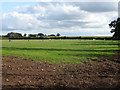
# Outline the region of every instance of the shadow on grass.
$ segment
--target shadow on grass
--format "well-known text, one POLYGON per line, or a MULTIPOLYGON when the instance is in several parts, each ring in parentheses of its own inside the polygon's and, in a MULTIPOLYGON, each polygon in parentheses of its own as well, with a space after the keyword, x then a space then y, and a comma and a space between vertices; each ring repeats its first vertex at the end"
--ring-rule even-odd
POLYGON ((120 45, 120 44, 114 43, 116 44, 109 44, 105 43, 107 44, 99 43, 90 43, 92 44, 88 43, 89 44, 82 43, 84 44, 81 43, 79 44, 71 44, 74 45, 120 45))
POLYGON ((15 50, 40 50, 53 51, 74 51, 87 52, 109 52, 120 51, 120 50, 88 50, 74 49, 58 49, 50 48, 52 49, 44 48, 24 48, 10 47, 2 47, 2 49, 15 50))

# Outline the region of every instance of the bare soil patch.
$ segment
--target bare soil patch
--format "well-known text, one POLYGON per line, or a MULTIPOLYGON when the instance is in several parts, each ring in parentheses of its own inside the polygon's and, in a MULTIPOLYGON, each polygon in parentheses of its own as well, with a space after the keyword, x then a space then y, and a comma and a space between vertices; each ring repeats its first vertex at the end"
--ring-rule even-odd
POLYGON ((117 52, 117 53, 115 56, 111 57, 101 56, 101 61, 91 60, 88 62, 84 64, 79 65, 71 64, 52 64, 45 62, 35 62, 27 59, 23 59, 21 60, 20 58, 13 56, 3 56, 2 74, 3 78, 2 76, 3 89, 5 90, 7 88, 40 88, 44 89, 48 88, 57 89, 67 88, 65 89, 82 88, 116 88, 116 89, 120 88, 120 63, 119 52, 117 52))

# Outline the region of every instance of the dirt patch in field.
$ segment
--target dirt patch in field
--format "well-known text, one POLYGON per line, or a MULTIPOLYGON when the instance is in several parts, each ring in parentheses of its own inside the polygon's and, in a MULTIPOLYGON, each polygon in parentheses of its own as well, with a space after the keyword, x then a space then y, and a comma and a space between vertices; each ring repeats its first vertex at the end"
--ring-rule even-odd
POLYGON ((3 76, 2 81, 3 85, 3 89, 10 88, 45 88, 60 89, 65 88, 69 89, 78 88, 120 88, 120 58, 119 58, 120 53, 118 51, 119 55, 115 55, 114 57, 105 57, 103 56, 101 61, 91 60, 88 62, 84 64, 79 65, 71 64, 50 64, 46 62, 36 62, 25 59, 21 59, 17 57, 13 56, 5 56, 3 57, 2 74, 3 76))

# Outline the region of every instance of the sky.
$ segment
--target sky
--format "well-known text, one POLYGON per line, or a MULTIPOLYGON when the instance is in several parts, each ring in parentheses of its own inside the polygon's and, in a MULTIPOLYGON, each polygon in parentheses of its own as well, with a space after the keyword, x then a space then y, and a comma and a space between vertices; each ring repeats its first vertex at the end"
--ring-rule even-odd
POLYGON ((2 32, 0 32, 0 34, 6 34, 9 32, 18 32, 23 34, 25 33, 29 34, 31 33, 36 34, 36 33, 53 34, 59 33, 63 36, 112 36, 112 34, 110 32, 111 29, 110 29, 108 24, 112 21, 117 19, 118 15, 118 3, 116 2, 3 2, 1 3, 0 16, 3 18, 0 18, 0 24, 2 24, 2 32))

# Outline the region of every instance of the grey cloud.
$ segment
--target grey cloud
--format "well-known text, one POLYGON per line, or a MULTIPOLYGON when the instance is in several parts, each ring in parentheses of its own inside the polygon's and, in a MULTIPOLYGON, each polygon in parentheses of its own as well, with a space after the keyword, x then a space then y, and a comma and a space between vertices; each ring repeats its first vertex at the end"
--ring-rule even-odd
POLYGON ((65 28, 76 27, 77 26, 81 28, 101 28, 101 24, 100 26, 90 26, 86 25, 90 23, 89 22, 79 21, 66 21, 62 20, 64 21, 51 20, 49 21, 45 21, 49 23, 49 26, 45 26, 41 28, 45 28, 49 29, 52 28, 50 29, 57 28, 65 28), (60 22, 60 23, 59 24, 59 22, 60 22))
MULTIPOLYGON (((100 12, 104 12, 117 11, 118 5, 118 3, 116 2, 81 2, 79 3, 74 3, 75 7, 77 5, 78 6, 83 10, 90 12, 95 12, 99 13, 100 12)), ((72 3, 71 2, 71 4, 72 4, 72 3)))
POLYGON ((50 22, 51 29, 52 27, 55 28, 66 28, 73 27, 77 26, 84 27, 84 25, 88 22, 81 22, 69 21, 63 21, 60 23, 54 22, 50 22))
POLYGON ((80 7, 80 9, 91 12, 106 12, 113 11, 117 11, 118 7, 118 3, 116 2, 50 2, 52 3, 46 2, 48 3, 39 3, 39 5, 44 6, 51 4, 55 5, 59 4, 60 5, 69 5, 76 6, 80 7))

